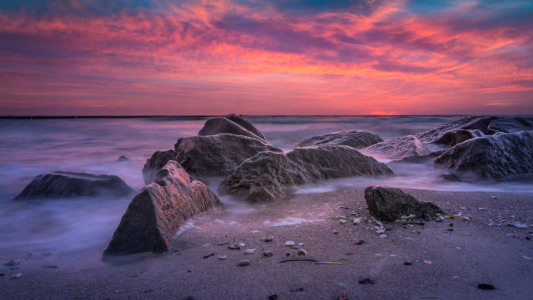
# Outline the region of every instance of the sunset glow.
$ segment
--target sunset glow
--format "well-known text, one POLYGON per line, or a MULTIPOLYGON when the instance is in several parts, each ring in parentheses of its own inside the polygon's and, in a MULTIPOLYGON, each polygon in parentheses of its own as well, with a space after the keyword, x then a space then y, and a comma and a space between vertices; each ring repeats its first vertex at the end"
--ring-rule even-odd
POLYGON ((237 113, 258 115, 283 114, 533 114, 533 4, 529 1, 448 1, 444 4, 440 1, 345 1, 337 5, 330 1, 237 0, 233 1, 151 1, 147 0, 97 1, 68 0, 42 1, 4 1, 0 6, 0 115, 196 115, 237 113))

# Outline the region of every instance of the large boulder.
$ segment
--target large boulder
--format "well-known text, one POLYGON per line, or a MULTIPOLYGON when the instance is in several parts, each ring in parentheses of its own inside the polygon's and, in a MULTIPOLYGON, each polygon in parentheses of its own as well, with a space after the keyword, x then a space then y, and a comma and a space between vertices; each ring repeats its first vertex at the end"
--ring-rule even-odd
POLYGON ((154 182, 146 186, 131 201, 104 254, 114 254, 123 255, 150 251, 158 253, 168 251, 172 240, 178 231, 179 227, 193 216, 222 204, 216 195, 204 184, 189 176, 181 166, 176 161, 169 161, 162 169, 157 172, 154 182))
POLYGON ((245 136, 259 139, 261 138, 244 128, 240 125, 226 118, 218 117, 216 118, 211 118, 206 121, 203 127, 198 134, 200 136, 207 136, 219 134, 224 133, 245 136))
POLYGON ((147 160, 142 170, 143 178, 144 182, 146 185, 151 183, 155 177, 156 173, 164 166, 166 165, 168 161, 174 159, 174 150, 168 150, 166 151, 157 151, 153 154, 151 158, 147 160))
POLYGON ((387 221, 393 221, 399 219, 403 216, 413 215, 424 218, 440 214, 444 214, 443 210, 433 203, 425 202, 421 202, 411 195, 404 192, 397 188, 391 188, 383 187, 378 185, 365 188, 365 199, 371 214, 375 216, 377 219, 387 221))
POLYGON ((122 179, 117 176, 109 175, 95 175, 84 173, 61 172, 57 171, 56 172, 40 175, 34 178, 14 200, 54 199, 82 197, 100 197, 121 198, 129 195, 133 193, 133 189, 126 184, 122 179))
POLYGON ((301 141, 294 148, 299 148, 312 146, 329 145, 342 145, 349 146, 356 149, 362 149, 384 141, 379 136, 369 131, 363 130, 345 130, 326 134, 312 137, 301 141))
POLYGON ((232 173, 245 160, 263 151, 270 151, 284 153, 281 149, 271 145, 261 139, 231 134, 218 134, 207 136, 197 136, 184 138, 180 138, 175 145, 174 158, 188 173, 204 177, 207 176, 226 176, 232 173))
POLYGON ((253 202, 269 201, 286 197, 298 185, 312 184, 322 180, 355 176, 371 176, 394 175, 393 171, 384 164, 378 162, 373 158, 362 154, 358 151, 348 146, 319 146, 315 148, 301 148, 295 149, 285 154, 281 152, 262 152, 244 162, 228 177, 221 182, 218 189, 219 193, 224 195, 229 194, 253 202))
POLYGON ((460 130, 446 132, 445 134, 441 136, 438 140, 434 141, 434 145, 435 144, 443 145, 452 147, 467 140, 477 137, 481 137, 485 135, 481 130, 477 129, 472 130, 468 129, 458 129, 460 130))
POLYGON ((504 117, 491 121, 486 132, 491 135, 499 132, 508 133, 518 132, 524 130, 533 131, 533 118, 529 117, 530 118, 524 117, 504 117))
POLYGON ((409 156, 418 156, 430 154, 431 152, 426 146, 413 135, 409 135, 392 139, 388 141, 379 143, 363 149, 363 153, 374 154, 380 154, 392 158, 401 158, 409 156))
POLYGON ((243 117, 241 116, 243 115, 238 116, 234 114, 229 114, 226 118, 238 124, 247 130, 266 141, 266 137, 248 120, 243 117))
POLYGON ((433 161, 437 167, 455 170, 463 181, 472 181, 478 178, 493 180, 506 179, 533 173, 533 131, 522 131, 515 133, 498 133, 491 136, 487 136, 471 139, 455 146, 445 152, 433 161))
POLYGON ((425 132, 420 133, 416 134, 416 138, 425 144, 429 144, 433 143, 440 144, 444 144, 451 145, 451 137, 447 137, 452 133, 460 129, 471 130, 479 130, 481 133, 486 134, 488 133, 488 127, 490 123, 494 120, 498 119, 498 117, 492 116, 467 116, 454 121, 448 122, 442 125, 432 129, 425 132))

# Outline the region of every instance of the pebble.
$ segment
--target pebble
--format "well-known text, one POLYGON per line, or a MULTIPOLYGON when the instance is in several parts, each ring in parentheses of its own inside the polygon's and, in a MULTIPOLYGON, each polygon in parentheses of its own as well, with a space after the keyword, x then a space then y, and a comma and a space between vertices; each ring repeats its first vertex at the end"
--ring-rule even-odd
POLYGON ((210 253, 207 255, 203 256, 204 259, 208 258, 215 255, 214 253, 210 253))
POLYGON ((382 239, 387 237, 387 234, 382 234, 378 237, 382 238, 382 239))
POLYGON ((406 261, 405 260, 404 265, 412 265, 412 262, 410 261, 406 261))
POLYGON ((263 253, 263 256, 270 257, 274 256, 273 255, 273 253, 269 251, 267 251, 263 253))
POLYGON ((480 289, 487 290, 494 290, 496 289, 495 286, 494 286, 490 284, 478 284, 478 288, 480 289))
POLYGON ((270 300, 274 300, 278 299, 278 295, 276 294, 272 294, 268 296, 268 299, 270 300))
POLYGON ((303 243, 299 243, 299 246, 303 246, 305 244, 303 243))
POLYGON ((346 222, 346 220, 339 220, 340 225, 341 224, 345 224, 346 222))
POLYGON ((15 275, 12 275, 11 278, 13 279, 17 279, 21 277, 22 275, 23 274, 19 273, 15 275))
POLYGON ((333 234, 337 234, 339 233, 335 230, 333 230, 333 234))
POLYGON ((307 252, 305 250, 301 249, 299 250, 298 250, 297 254, 302 256, 306 256, 307 254, 307 252))
POLYGON ((247 249, 243 252, 246 254, 253 254, 255 250, 256 249, 247 249))
POLYGON ((353 222, 355 224, 360 224, 361 222, 361 220, 359 219, 354 219, 353 222))
POLYGON ((355 244, 357 245, 361 245, 365 244, 365 241, 364 240, 360 240, 360 241, 355 244))
POLYGON ((221 255, 223 256, 220 255, 218 256, 220 260, 223 260, 227 258, 227 255, 221 255))
POLYGON ((233 245, 229 245, 228 248, 231 249, 237 249, 237 250, 241 248, 238 246, 233 245))
POLYGON ((366 279, 363 279, 357 282, 359 282, 359 284, 374 284, 374 280, 373 280, 369 278, 364 278, 366 279))
POLYGON ((274 236, 270 236, 268 237, 263 237, 263 241, 265 242, 269 242, 273 241, 274 236))
POLYGON ((496 196, 492 195, 491 194, 491 199, 496 199, 496 196))
POLYGON ((287 246, 291 246, 295 245, 295 242, 293 241, 288 241, 284 244, 287 246))
POLYGON ((238 264, 238 266, 246 266, 250 265, 250 262, 246 260, 242 260, 244 261, 240 261, 238 264))
POLYGON ((243 243, 239 243, 239 247, 245 247, 245 244, 243 243))

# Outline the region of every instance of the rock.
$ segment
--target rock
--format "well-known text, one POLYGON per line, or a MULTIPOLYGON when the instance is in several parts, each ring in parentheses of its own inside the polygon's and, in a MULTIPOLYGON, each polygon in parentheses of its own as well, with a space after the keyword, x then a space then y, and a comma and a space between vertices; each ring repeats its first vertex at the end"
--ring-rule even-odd
POLYGON ((56 199, 64 198, 87 197, 104 197, 121 198, 129 195, 133 193, 133 189, 126 184, 121 178, 111 175, 95 175, 84 173, 61 172, 57 171, 56 172, 40 175, 34 178, 14 200, 56 199))
POLYGON ((365 243, 365 241, 364 240, 360 240, 360 241, 355 244, 358 245, 364 245, 365 243))
POLYGON ((460 129, 473 130, 478 130, 484 134, 488 134, 488 127, 491 121, 498 119, 498 117, 492 116, 468 116, 457 120, 446 123, 440 126, 427 131, 422 133, 416 134, 416 138, 425 144, 429 144, 434 143, 451 145, 451 137, 450 133, 456 131, 460 129))
POLYGON ((359 284, 374 284, 374 280, 373 280, 369 278, 366 278, 361 280, 360 279, 359 284))
POLYGON ((250 262, 246 260, 242 260, 244 261, 240 261, 238 264, 238 266, 246 266, 250 265, 250 262))
POLYGON ((208 258, 215 255, 212 251, 211 253, 208 254, 203 256, 204 259, 208 258))
POLYGON ((533 131, 533 118, 519 117, 504 117, 491 121, 487 129, 487 133, 491 135, 499 132, 508 133, 518 132, 524 130, 533 131))
POLYGON ((488 284, 478 284, 478 288, 480 289, 487 290, 494 290, 496 289, 494 285, 488 284))
POLYGON ((243 162, 235 172, 221 182, 218 188, 219 193, 223 195, 229 194, 246 200, 250 202, 270 201, 285 197, 298 185, 311 184, 323 180, 356 176, 369 176, 394 175, 393 171, 384 164, 378 162, 373 158, 362 154, 357 150, 347 146, 319 146, 315 148, 297 148, 285 154, 277 152, 262 152, 243 162))
POLYGON ((223 133, 227 134, 231 134, 245 136, 252 138, 259 138, 258 136, 247 130, 238 124, 226 118, 217 117, 219 118, 211 118, 206 121, 203 128, 199 131, 198 136, 207 136, 219 134, 223 133))
POLYGON ((158 253, 168 251, 170 243, 181 225, 193 216, 222 204, 216 195, 206 186, 188 175, 182 167, 175 161, 170 161, 157 173, 153 182, 142 189, 140 193, 135 196, 129 205, 104 254, 129 254, 150 251, 158 253))
POLYGON ((261 139, 231 134, 218 134, 216 135, 190 137, 184 138, 180 138, 175 145, 174 157, 189 174, 201 176, 226 176, 234 172, 241 163, 247 159, 263 151, 267 151, 283 153, 282 150, 269 144, 261 139))
POLYGON ((406 261, 405 260, 404 265, 412 265, 412 262, 410 261, 406 261))
POLYGON ((130 161, 132 160, 125 156, 120 156, 117 161, 118 162, 123 162, 130 161))
POLYGON ((397 158, 401 158, 409 156, 418 156, 427 155, 431 153, 429 149, 413 135, 408 136, 400 137, 392 139, 388 141, 379 143, 363 149, 363 153, 370 153, 381 154, 390 157, 397 158))
POLYGON ((274 300, 278 299, 278 295, 276 294, 272 294, 268 296, 268 299, 270 300, 274 300))
POLYGON ((452 173, 447 172, 445 173, 439 177, 438 181, 441 182, 462 182, 462 180, 456 175, 452 173))
POLYGON ((267 251, 263 253, 263 256, 268 257, 272 257, 273 255, 274 254, 270 251, 267 251))
POLYGON ((443 214, 445 213, 436 205, 428 202, 420 202, 414 197, 397 188, 390 188, 379 186, 373 186, 365 188, 365 199, 371 214, 380 220, 393 221, 399 219, 404 215, 410 215, 412 214, 419 217, 424 217, 425 213, 430 215, 443 214))
POLYGON ((169 160, 174 160, 174 150, 168 150, 166 151, 156 151, 152 156, 145 164, 142 171, 144 182, 147 185, 151 183, 155 177, 156 173, 164 166, 166 165, 169 160))
POLYGON ((435 166, 456 171, 461 174, 462 181, 473 181, 479 178, 493 180, 508 179, 519 176, 533 173, 533 131, 522 131, 515 133, 498 133, 491 136, 487 136, 469 140, 449 149, 435 160, 435 166))
POLYGON ((10 261, 4 264, 4 266, 12 267, 13 266, 21 264, 19 263, 18 263, 12 260, 10 260, 10 261))
POLYGON ((438 144, 449 146, 454 146, 465 141, 477 137, 481 137, 486 135, 483 132, 477 129, 473 130, 461 129, 445 133, 442 137, 433 143, 438 144))
POLYGON ((393 160, 386 164, 397 164, 401 163, 416 164, 422 164, 430 162, 430 160, 432 164, 435 158, 439 156, 447 150, 440 150, 442 151, 430 152, 432 153, 426 155, 422 155, 408 156, 398 160, 393 160))
POLYGON ((236 123, 252 133, 258 137, 266 141, 266 139, 264 135, 248 120, 243 117, 241 116, 243 115, 238 116, 234 114, 229 114, 226 118, 236 123))
POLYGON ((349 146, 356 149, 362 149, 383 141, 379 136, 369 131, 363 130, 345 130, 326 134, 312 137, 299 142, 294 148, 299 148, 312 146, 329 145, 342 145, 349 146))

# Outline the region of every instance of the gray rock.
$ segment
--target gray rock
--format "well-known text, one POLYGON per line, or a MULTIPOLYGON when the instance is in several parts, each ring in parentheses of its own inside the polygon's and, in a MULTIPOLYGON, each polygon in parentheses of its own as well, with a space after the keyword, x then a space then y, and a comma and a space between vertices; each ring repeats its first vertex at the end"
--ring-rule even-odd
POLYGON ((154 182, 146 186, 133 199, 129 205, 104 254, 114 254, 123 255, 151 251, 157 253, 167 251, 180 226, 193 216, 222 204, 216 195, 206 186, 188 175, 182 167, 175 161, 170 160, 162 169, 157 172, 154 182))
POLYGON ((174 160, 174 152, 172 149, 167 151, 156 151, 152 156, 145 164, 142 171, 143 177, 144 182, 146 185, 152 183, 153 179, 154 179, 156 174, 162 167, 166 165, 169 160, 174 160))
POLYGON ((264 135, 248 120, 243 117, 241 116, 243 115, 238 116, 234 114, 229 114, 226 118, 238 124, 247 130, 266 141, 266 139, 264 135))
POLYGON ((438 181, 443 182, 461 182, 462 180, 456 175, 452 173, 448 172, 446 172, 440 176, 438 181))
POLYGON ((449 134, 456 131, 460 129, 475 130, 475 129, 479 130, 484 134, 488 134, 488 127, 491 121, 498 119, 498 117, 492 116, 468 116, 457 120, 446 123, 440 126, 424 132, 416 134, 416 136, 422 143, 427 144, 435 143, 446 144, 444 138, 443 140, 444 135, 449 134))
POLYGON ((388 164, 398 164, 402 163, 413 164, 422 164, 430 162, 432 163, 435 158, 439 156, 447 150, 440 150, 442 151, 433 152, 429 154, 425 155, 422 155, 408 156, 398 160, 394 160, 389 162, 388 164))
POLYGON ((477 129, 472 130, 466 129, 459 129, 459 130, 447 132, 440 138, 433 143, 437 144, 449 146, 454 146, 467 140, 477 137, 481 137, 485 135, 484 133, 477 129))
POLYGON ((285 197, 298 185, 312 184, 322 180, 355 176, 368 176, 395 175, 385 164, 377 162, 374 158, 363 155, 359 151, 347 146, 319 146, 315 148, 301 148, 295 149, 285 154, 281 152, 261 152, 245 161, 228 177, 221 182, 218 189, 220 194, 228 194, 245 199, 250 202, 270 201, 285 197))
POLYGON ((117 162, 123 162, 130 161, 132 160, 125 156, 120 156, 117 160, 117 162))
POLYGON ((216 134, 218 135, 187 137, 179 139, 175 146, 174 158, 178 161, 187 172, 193 175, 204 176, 226 176, 230 174, 245 160, 263 151, 270 151, 283 153, 282 150, 269 144, 261 139, 231 134, 216 134))
POLYGON ((506 133, 510 133, 517 132, 525 130, 532 131, 533 129, 533 118, 529 117, 530 118, 524 117, 503 117, 492 121, 489 125, 487 130, 488 134, 492 134, 500 132, 506 133))
POLYGON ((349 146, 356 149, 362 149, 383 141, 379 136, 369 131, 363 130, 345 130, 326 134, 312 137, 299 142, 294 148, 299 148, 312 146, 329 145, 344 145, 349 146))
POLYGON ((468 140, 449 149, 440 156, 435 159, 435 166, 453 170, 460 174, 463 181, 473 181, 479 178, 493 180, 508 179, 519 176, 533 174, 533 131, 523 131, 515 133, 498 133, 491 136, 486 136, 468 140))
POLYGON ((57 171, 56 172, 40 175, 34 178, 14 200, 54 199, 82 197, 102 197, 121 198, 129 195, 133 193, 133 189, 126 184, 122 179, 117 176, 109 175, 95 175, 84 173, 61 172, 57 171))
POLYGON ((362 150, 365 153, 370 153, 381 154, 389 157, 400 158, 411 156, 418 156, 427 155, 432 152, 420 141, 413 135, 395 138, 385 142, 378 143, 362 150))
POLYGON ((203 128, 199 131, 198 136, 209 136, 223 133, 230 134, 245 136, 252 138, 256 138, 260 139, 261 138, 244 128, 238 124, 226 118, 219 117, 217 118, 211 118, 206 121, 203 128))
POLYGON ((445 214, 440 207, 432 203, 426 202, 421 202, 411 195, 403 192, 403 191, 397 188, 390 188, 379 186, 370 186, 365 189, 365 199, 371 214, 375 216, 378 220, 393 221, 402 217, 412 214, 419 217, 424 217, 427 215, 445 214))

